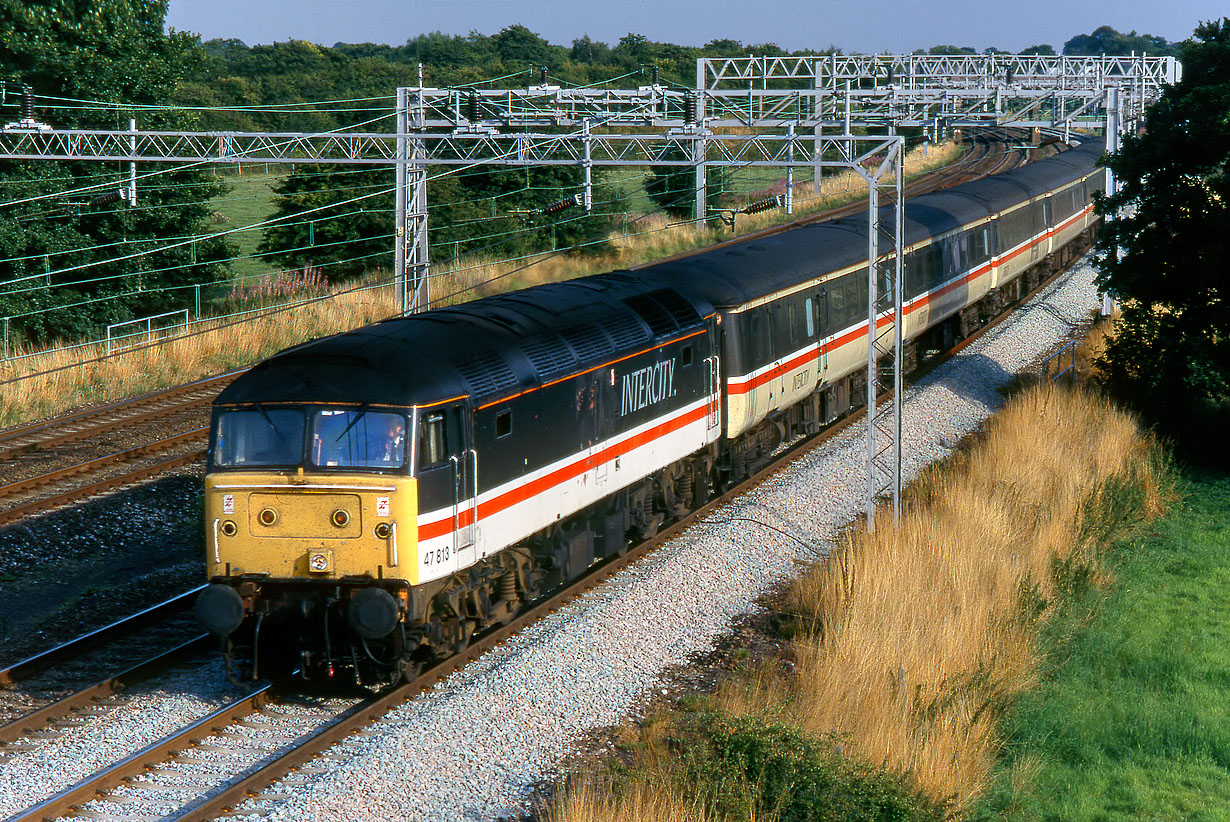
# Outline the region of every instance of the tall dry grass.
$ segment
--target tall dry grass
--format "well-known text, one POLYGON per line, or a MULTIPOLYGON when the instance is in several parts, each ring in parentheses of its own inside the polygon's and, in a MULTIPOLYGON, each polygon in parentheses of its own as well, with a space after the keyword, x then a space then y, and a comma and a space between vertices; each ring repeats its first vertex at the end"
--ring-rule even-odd
POLYGON ((596 777, 574 779, 565 789, 554 793, 543 815, 548 822, 713 822, 713 818, 706 809, 705 802, 699 795, 685 791, 677 782, 647 778, 633 780, 626 788, 618 788, 610 782, 596 777))
POLYGON ((395 312, 393 289, 389 288, 353 291, 246 322, 230 324, 223 320, 203 323, 195 330, 204 332, 154 346, 108 355, 100 344, 70 351, 37 353, 29 357, 0 364, 0 380, 6 381, 32 374, 36 376, 0 386, 0 425, 51 415, 84 404, 112 401, 205 377, 255 362, 295 343, 374 322, 395 312))
POLYGON ((1036 631, 1065 584, 1100 573, 1096 561, 1105 513, 1122 510, 1124 494, 1134 495, 1132 504, 1145 518, 1160 515, 1169 496, 1168 475, 1156 447, 1129 416, 1091 393, 1043 384, 1024 390, 989 421, 985 436, 949 463, 930 469, 912 488, 899 525, 891 526, 891 516, 878 517, 876 533, 852 532, 843 548, 801 578, 790 592, 792 606, 808 629, 794 645, 795 667, 787 677, 764 676, 724 688, 719 702, 739 715, 769 713, 808 732, 846 737, 854 755, 908 777, 928 795, 959 810, 983 790, 1002 743, 996 725, 1006 707, 1033 682, 1037 668, 1036 631))

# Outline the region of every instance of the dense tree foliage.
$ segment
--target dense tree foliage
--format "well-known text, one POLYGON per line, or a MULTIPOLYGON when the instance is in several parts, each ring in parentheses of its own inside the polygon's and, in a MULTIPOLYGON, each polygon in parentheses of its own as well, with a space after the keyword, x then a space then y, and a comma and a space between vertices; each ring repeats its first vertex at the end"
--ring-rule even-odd
MULTIPOLYGON (((693 167, 681 166, 655 166, 646 171, 645 184, 646 192, 659 209, 675 217, 690 218, 695 214, 697 172, 693 167)), ((730 174, 729 167, 707 166, 705 176, 707 208, 710 211, 723 205, 725 188, 730 174)), ((683 159, 683 153, 677 151, 672 159, 683 159)))
POLYGON ((1183 51, 1184 80, 1168 89, 1147 115, 1143 134, 1126 138, 1122 149, 1106 161, 1122 187, 1098 206, 1104 215, 1119 214, 1105 224, 1099 238, 1099 285, 1122 299, 1124 317, 1106 358, 1113 384, 1170 434, 1202 439, 1201 450, 1218 444, 1224 457, 1227 450, 1226 426, 1230 421, 1230 283, 1226 275, 1226 260, 1230 258, 1230 67, 1230 19, 1201 25, 1183 51))
POLYGON ((1152 56, 1179 56, 1181 44, 1168 42, 1162 37, 1146 34, 1137 34, 1134 30, 1124 35, 1109 26, 1100 26, 1090 34, 1078 35, 1065 42, 1063 50, 1064 55, 1119 55, 1147 53, 1152 56))
MULTIPOLYGON (((123 185, 126 168, 96 163, 0 163, 0 197, 7 203, 0 213, 0 316, 11 317, 10 329, 16 336, 39 340, 75 334, 104 323, 152 313, 191 302, 191 294, 181 287, 218 278, 221 268, 216 262, 229 256, 226 244, 213 240, 146 253, 169 239, 205 233, 209 199, 221 190, 198 170, 168 173, 140 186, 136 208, 111 194, 123 185), (57 306, 77 306, 71 310, 44 311, 57 306)), ((109 128, 127 127, 131 104, 164 104, 182 77, 194 71, 201 52, 194 36, 162 32, 167 3, 156 0, 0 0, 0 73, 10 90, 24 82, 42 98, 60 98, 65 105, 40 109, 37 117, 58 127, 109 128), (119 104, 113 110, 77 105, 75 101, 101 101, 119 104)), ((158 110, 137 113, 142 128, 183 126, 183 121, 158 110)), ((4 116, 15 121, 19 113, 8 106, 4 116)))
MULTIPOLYGON (((429 238, 433 260, 444 260, 476 253, 492 257, 510 257, 567 246, 590 252, 604 250, 603 240, 612 228, 611 194, 596 175, 594 212, 589 214, 566 199, 582 189, 581 169, 571 167, 514 169, 493 166, 471 169, 457 176, 444 166, 429 169, 428 198, 430 211, 429 238)), ((334 281, 382 267, 387 269, 392 257, 396 176, 390 168, 340 170, 314 166, 299 166, 277 186, 276 223, 267 228, 259 250, 281 265, 295 267, 312 264, 334 281)))

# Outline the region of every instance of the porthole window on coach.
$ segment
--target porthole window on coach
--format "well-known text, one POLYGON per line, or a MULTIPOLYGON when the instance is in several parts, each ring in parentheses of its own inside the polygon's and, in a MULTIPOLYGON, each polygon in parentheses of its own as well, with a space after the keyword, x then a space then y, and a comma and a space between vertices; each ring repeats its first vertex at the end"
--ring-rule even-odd
POLYGON ((420 468, 426 468, 443 463, 448 457, 445 419, 442 413, 431 413, 422 417, 420 422, 419 461, 420 468))
POLYGON ((299 409, 258 409, 252 410, 237 410, 225 411, 220 415, 214 434, 214 464, 220 467, 275 467, 300 465, 303 453, 304 413, 299 409))
POLYGON ((311 420, 311 461, 314 466, 329 468, 358 468, 399 469, 405 464, 406 420, 405 414, 366 410, 322 409, 309 412, 311 420))

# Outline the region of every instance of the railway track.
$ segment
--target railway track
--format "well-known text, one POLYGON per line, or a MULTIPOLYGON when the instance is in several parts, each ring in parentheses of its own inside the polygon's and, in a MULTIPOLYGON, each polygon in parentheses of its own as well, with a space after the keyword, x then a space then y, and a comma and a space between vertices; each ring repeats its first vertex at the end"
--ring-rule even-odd
POLYGON ((243 370, 239 370, 147 395, 0 431, 0 525, 144 480, 202 459, 208 434, 207 421, 211 400, 243 370))
MULTIPOLYGON (((328 749, 353 735, 363 733, 370 724, 572 600, 598 586, 695 523, 827 441, 863 416, 861 411, 812 436, 798 440, 783 451, 773 463, 739 485, 624 554, 593 567, 586 577, 534 604, 507 625, 481 633, 465 651, 430 668, 413 681, 385 693, 337 708, 331 716, 316 719, 315 727, 306 727, 302 712, 273 689, 265 686, 168 736, 8 820, 12 822, 57 818, 78 813, 96 818, 119 815, 188 821, 212 819, 234 813, 262 814, 262 809, 238 808, 250 800, 278 801, 286 794, 268 792, 275 783, 287 786, 327 768, 328 749), (251 741, 256 728, 273 738, 258 746, 251 741), (146 804, 159 808, 155 814, 146 804)), ((940 358, 931 360, 925 371, 962 349, 1010 315, 1015 306, 997 316, 940 358)), ((1038 284, 1022 302, 1062 275, 1061 269, 1038 284)))
POLYGON ((150 422, 179 415, 196 408, 207 407, 218 392, 246 369, 241 369, 220 375, 108 404, 13 427, 0 431, 0 462, 45 456, 48 450, 129 427, 138 422, 150 422))
MULTIPOLYGON (((1030 160, 1027 149, 1009 146, 1008 143, 1020 143, 1021 138, 1010 130, 996 128, 976 132, 970 136, 970 148, 966 156, 953 163, 920 175, 905 183, 903 194, 907 198, 918 196, 979 178, 1009 170, 1030 160)), ((859 198, 847 204, 804 216, 791 221, 734 237, 702 249, 686 251, 647 263, 629 267, 633 270, 671 260, 682 259, 698 253, 771 236, 810 224, 853 216, 863 212, 866 207, 866 198, 859 198)), ((880 200, 882 206, 892 204, 896 200, 892 194, 882 194, 880 200)))
POLYGON ((0 760, 38 746, 37 741, 54 738, 105 707, 104 701, 128 688, 162 674, 186 662, 199 659, 216 643, 201 631, 188 611, 199 587, 105 627, 0 670, 0 760))

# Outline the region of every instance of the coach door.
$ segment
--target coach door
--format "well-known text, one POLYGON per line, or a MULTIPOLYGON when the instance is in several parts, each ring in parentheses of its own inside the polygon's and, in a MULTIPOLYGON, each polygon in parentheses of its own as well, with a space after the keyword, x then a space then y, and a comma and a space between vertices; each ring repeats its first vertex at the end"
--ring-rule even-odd
POLYGON ((818 358, 818 368, 819 382, 823 382, 827 375, 827 364, 828 343, 826 339, 829 332, 827 296, 827 289, 820 289, 815 298, 814 307, 810 298, 807 302, 809 330, 809 336, 811 332, 811 323, 815 325, 816 333, 815 338, 819 343, 818 358))
POLYGON ((427 409, 420 412, 419 472, 420 506, 438 510, 437 504, 447 509, 451 540, 434 553, 431 564, 449 571, 470 564, 475 560, 473 552, 477 535, 477 452, 472 448, 471 416, 468 411, 468 404, 459 403, 454 405, 427 409), (452 556, 444 557, 445 550, 452 556))
POLYGON ((453 406, 448 410, 457 423, 452 427, 457 435, 450 458, 454 471, 454 495, 455 551, 458 556, 458 567, 464 567, 474 561, 473 551, 477 538, 478 456, 472 444, 472 416, 469 412, 468 403, 453 406))

